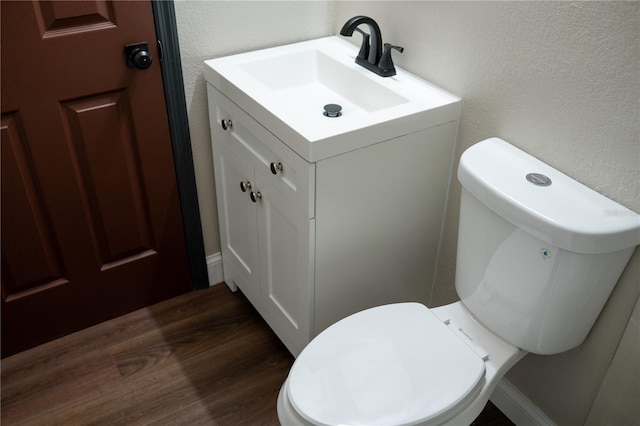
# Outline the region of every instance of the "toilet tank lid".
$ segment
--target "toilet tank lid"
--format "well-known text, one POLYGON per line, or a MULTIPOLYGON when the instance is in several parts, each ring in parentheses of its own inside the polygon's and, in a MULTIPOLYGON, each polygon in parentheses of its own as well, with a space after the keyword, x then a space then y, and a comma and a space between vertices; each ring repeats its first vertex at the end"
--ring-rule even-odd
POLYGON ((577 253, 596 254, 612 252, 640 245, 640 215, 591 189, 499 138, 490 138, 468 148, 461 157, 458 172, 458 178, 464 188, 495 212, 523 230, 559 248, 577 253))

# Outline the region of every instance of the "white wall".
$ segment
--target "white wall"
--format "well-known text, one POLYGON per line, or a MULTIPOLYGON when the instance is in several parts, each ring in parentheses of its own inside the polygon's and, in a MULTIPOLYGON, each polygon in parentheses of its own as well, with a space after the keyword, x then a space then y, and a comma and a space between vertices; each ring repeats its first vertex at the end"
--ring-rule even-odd
POLYGON ((607 424, 628 425, 637 424, 640 418, 640 385, 637 380, 640 375, 639 349, 640 345, 640 303, 637 303, 630 322, 617 350, 611 366, 599 390, 586 423, 588 425, 598 426, 607 424))
MULTIPOLYGON (((579 181, 640 213, 640 2, 406 2, 402 1, 312 2, 180 2, 176 6, 195 167, 207 255, 219 252, 219 242, 202 61, 213 57, 337 33, 346 19, 362 13, 379 21, 385 41, 406 47, 405 54, 393 56, 396 64, 464 98, 456 158, 470 145, 492 135, 502 137, 579 181)), ((605 417, 610 424, 622 423, 626 418, 640 419, 637 393, 640 385, 637 369, 626 375, 628 360, 640 360, 637 330, 640 308, 628 322, 640 292, 640 254, 636 253, 586 342, 579 349, 555 356, 528 356, 508 374, 508 379, 557 424, 584 424, 591 410, 590 422, 597 423, 605 417), (617 394, 620 388, 636 390, 636 394, 617 394), (615 353, 624 332, 624 342, 615 353)), ((457 300, 453 284, 460 186, 455 182, 451 187, 443 241, 432 301, 435 305, 457 300)))

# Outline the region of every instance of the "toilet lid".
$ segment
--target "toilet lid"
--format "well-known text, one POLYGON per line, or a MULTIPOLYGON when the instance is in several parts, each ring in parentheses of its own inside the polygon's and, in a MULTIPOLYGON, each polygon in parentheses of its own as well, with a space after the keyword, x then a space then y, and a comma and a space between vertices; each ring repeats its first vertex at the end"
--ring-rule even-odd
POLYGON ((403 425, 429 421, 464 403, 466 398, 481 385, 485 370, 484 361, 454 334, 425 306, 415 303, 399 303, 368 309, 341 320, 317 336, 302 352, 295 362, 289 374, 288 397, 293 406, 300 415, 312 423, 322 425, 403 425))

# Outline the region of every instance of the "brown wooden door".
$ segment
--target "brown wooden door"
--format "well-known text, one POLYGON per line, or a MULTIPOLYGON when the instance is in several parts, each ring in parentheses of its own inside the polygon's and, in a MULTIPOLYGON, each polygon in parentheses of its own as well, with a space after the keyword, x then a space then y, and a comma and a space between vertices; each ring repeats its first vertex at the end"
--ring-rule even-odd
POLYGON ((187 257, 150 1, 40 1, 1 1, 1 75, 2 307, 2 352, 4 356, 116 316, 191 290, 187 257), (124 45, 147 40, 154 63, 147 69, 126 68, 124 45))

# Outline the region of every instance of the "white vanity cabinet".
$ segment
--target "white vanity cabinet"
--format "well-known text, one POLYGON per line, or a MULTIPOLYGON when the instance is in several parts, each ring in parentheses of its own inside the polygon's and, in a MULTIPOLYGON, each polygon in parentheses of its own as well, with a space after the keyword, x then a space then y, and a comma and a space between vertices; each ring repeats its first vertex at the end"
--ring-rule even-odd
POLYGON ((389 303, 413 301, 429 304, 431 293, 450 178, 461 99, 398 68, 395 77, 382 78, 354 63, 358 48, 339 37, 334 36, 204 61, 204 75, 207 85, 224 275, 225 282, 233 289, 239 287, 295 357, 314 336, 339 320, 364 309, 389 303), (342 116, 334 118, 323 115, 324 105, 336 103, 342 105, 342 116))
POLYGON ((234 290, 238 286, 293 354, 298 354, 310 339, 311 327, 314 247, 314 222, 310 200, 314 199, 314 165, 303 160, 216 90, 209 86, 209 102, 215 174, 225 282, 234 290))

